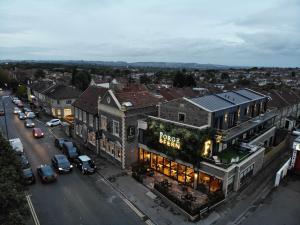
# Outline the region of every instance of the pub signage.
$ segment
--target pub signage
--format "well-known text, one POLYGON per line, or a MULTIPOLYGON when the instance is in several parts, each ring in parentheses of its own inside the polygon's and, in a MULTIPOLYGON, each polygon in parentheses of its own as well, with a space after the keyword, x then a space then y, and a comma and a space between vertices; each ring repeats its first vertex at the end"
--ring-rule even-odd
POLYGON ((180 139, 175 137, 170 136, 163 132, 160 132, 159 140, 159 144, 160 143, 167 146, 177 149, 180 149, 181 147, 180 139))

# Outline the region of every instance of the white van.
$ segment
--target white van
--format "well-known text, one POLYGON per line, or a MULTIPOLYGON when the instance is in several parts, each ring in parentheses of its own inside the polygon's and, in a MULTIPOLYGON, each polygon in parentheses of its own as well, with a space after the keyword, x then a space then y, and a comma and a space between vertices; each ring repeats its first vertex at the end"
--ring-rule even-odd
POLYGON ((22 153, 23 151, 23 145, 20 139, 18 138, 13 138, 15 139, 10 139, 9 142, 12 148, 17 152, 22 153))

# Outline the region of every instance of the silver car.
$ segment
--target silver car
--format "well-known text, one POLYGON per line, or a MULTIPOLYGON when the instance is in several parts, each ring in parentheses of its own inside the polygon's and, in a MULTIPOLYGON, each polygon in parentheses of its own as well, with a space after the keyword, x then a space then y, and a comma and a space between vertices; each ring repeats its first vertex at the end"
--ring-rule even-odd
POLYGON ((31 120, 30 119, 26 119, 24 123, 25 127, 27 128, 31 128, 35 127, 35 123, 31 120))

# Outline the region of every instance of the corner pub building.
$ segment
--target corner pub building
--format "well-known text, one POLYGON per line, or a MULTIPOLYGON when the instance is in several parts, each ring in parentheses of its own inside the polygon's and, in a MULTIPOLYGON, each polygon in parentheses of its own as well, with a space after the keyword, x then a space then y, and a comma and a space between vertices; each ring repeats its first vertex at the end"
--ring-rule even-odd
POLYGON ((146 120, 138 120, 139 134, 139 161, 146 163, 152 169, 183 184, 188 185, 196 189, 205 189, 210 192, 221 190, 226 195, 232 190, 237 191, 252 176, 262 168, 264 157, 265 147, 272 146, 275 133, 275 122, 276 112, 267 110, 268 97, 248 89, 227 92, 190 99, 184 98, 176 99, 159 105, 158 117, 149 116, 146 120))

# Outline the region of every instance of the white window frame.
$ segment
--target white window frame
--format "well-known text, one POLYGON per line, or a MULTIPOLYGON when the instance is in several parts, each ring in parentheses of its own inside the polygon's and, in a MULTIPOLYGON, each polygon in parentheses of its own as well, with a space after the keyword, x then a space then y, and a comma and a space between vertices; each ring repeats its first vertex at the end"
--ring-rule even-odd
POLYGON ((101 115, 100 120, 100 129, 101 129, 106 131, 107 129, 107 117, 103 115, 101 115), (105 120, 105 125, 104 123, 105 120))
POLYGON ((87 121, 87 113, 84 111, 82 111, 82 120, 85 124, 87 121))
POLYGON ((89 116, 88 121, 89 119, 89 125, 90 127, 94 127, 94 116, 92 114, 88 114, 89 116))
POLYGON ((113 122, 113 127, 112 131, 113 135, 118 136, 119 138, 120 127, 119 122, 115 120, 111 121, 113 122))
POLYGON ((81 122, 82 120, 82 110, 80 109, 78 109, 78 118, 81 122))
POLYGON ((74 107, 74 110, 75 118, 78 119, 78 108, 74 107))

